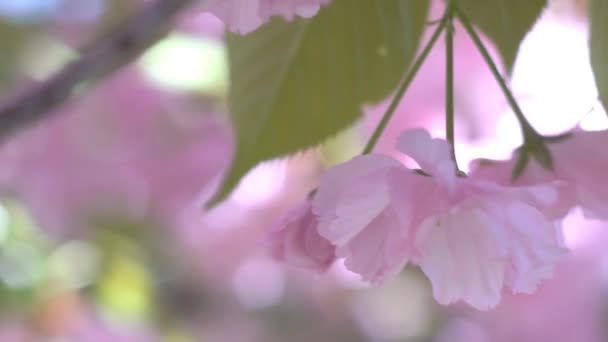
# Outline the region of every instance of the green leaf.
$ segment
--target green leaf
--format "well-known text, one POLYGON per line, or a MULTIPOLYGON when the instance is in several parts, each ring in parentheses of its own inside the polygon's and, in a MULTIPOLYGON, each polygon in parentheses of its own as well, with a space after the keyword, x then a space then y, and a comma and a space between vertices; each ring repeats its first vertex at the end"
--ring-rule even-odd
POLYGON ((395 88, 414 56, 425 24, 429 5, 428 0, 335 0, 311 20, 297 19, 289 24, 277 18, 248 36, 228 35, 227 40, 231 77, 230 108, 238 141, 235 157, 221 188, 207 206, 214 206, 228 195, 247 171, 262 161, 284 156, 315 146, 349 126, 362 116, 361 105, 366 102, 378 101, 389 94, 395 88))
POLYGON ((589 15, 590 21, 590 54, 591 64, 600 98, 604 108, 608 109, 608 16, 608 0, 592 0, 590 6, 590 11, 589 15))
POLYGON ((459 6, 477 27, 481 29, 496 45, 502 57, 508 72, 511 72, 521 41, 530 30, 542 11, 546 6, 547 0, 458 0, 459 6))

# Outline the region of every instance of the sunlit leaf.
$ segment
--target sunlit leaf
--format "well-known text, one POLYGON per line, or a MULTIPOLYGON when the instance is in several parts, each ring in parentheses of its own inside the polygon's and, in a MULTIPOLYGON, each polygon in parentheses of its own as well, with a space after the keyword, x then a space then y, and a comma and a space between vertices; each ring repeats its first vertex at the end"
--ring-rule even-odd
POLYGON ((377 101, 389 94, 396 86, 414 56, 425 22, 428 9, 428 0, 336 0, 311 20, 298 19, 291 23, 276 19, 248 36, 229 35, 227 39, 231 77, 230 109, 238 140, 235 159, 219 191, 209 205, 216 204, 228 195, 246 172, 261 161, 284 156, 317 145, 355 122, 361 115, 361 105, 366 102, 377 101))
POLYGON ((592 0, 590 4, 590 19, 591 23, 590 36, 590 52, 591 64, 599 94, 599 96, 604 108, 608 108, 608 21, 606 17, 608 13, 608 0, 592 0))
POLYGON ((459 0, 458 4, 476 26, 480 28, 496 45, 508 70, 511 71, 521 42, 525 36, 530 30, 542 11, 546 6, 547 0, 459 0))

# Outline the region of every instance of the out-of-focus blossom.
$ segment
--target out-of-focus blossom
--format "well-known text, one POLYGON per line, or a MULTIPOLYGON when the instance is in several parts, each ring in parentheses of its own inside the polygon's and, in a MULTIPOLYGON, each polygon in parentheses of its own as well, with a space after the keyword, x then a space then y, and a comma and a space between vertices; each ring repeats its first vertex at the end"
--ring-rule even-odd
POLYGON ((312 211, 310 202, 306 201, 285 214, 269 231, 267 237, 271 254, 275 259, 284 261, 295 266, 306 268, 321 272, 326 271, 335 260, 335 247, 317 232, 318 221, 312 211))
POLYGON ((377 282, 398 271, 410 260, 419 265, 431 281, 435 298, 443 305, 462 300, 479 309, 488 309, 498 304, 503 285, 515 293, 532 293, 542 279, 548 278, 553 273, 553 265, 564 253, 557 228, 543 212, 557 200, 556 184, 521 188, 509 188, 471 178, 457 177, 455 163, 451 160, 449 144, 443 140, 432 139, 424 129, 404 132, 397 143, 397 148, 417 161, 427 175, 419 175, 389 157, 375 155, 358 157, 329 171, 314 199, 314 209, 320 218, 319 233, 337 246, 338 256, 345 258, 345 265, 368 281, 377 282))
POLYGON ((112 341, 121 342, 150 342, 158 340, 151 332, 135 326, 128 326, 123 327, 115 322, 107 322, 95 312, 85 313, 89 317, 83 317, 73 329, 64 336, 68 340, 92 342, 112 341))
POLYGON ((231 140, 219 117, 210 110, 199 107, 195 112, 166 93, 145 84, 137 73, 130 69, 115 76, 105 82, 94 92, 53 119, 14 138, 0 149, 0 160, 3 166, 0 175, 0 188, 3 193, 12 195, 23 201, 42 228, 59 235, 72 235, 93 227, 99 218, 125 218, 139 222, 147 221, 170 227, 178 226, 180 213, 196 199, 199 193, 226 165, 230 156, 231 140))
POLYGON ((266 22, 273 16, 280 16, 287 20, 291 21, 297 16, 308 18, 314 16, 323 5, 327 5, 331 0, 210 0, 206 6, 211 12, 219 17, 226 25, 231 30, 242 34, 246 34, 253 31, 266 22))
MULTIPOLYGON (((18 320, 14 319, 9 320, 5 318, 3 323, 0 326, 0 340, 5 341, 19 342, 23 342, 30 341, 36 337, 32 335, 34 335, 31 331, 24 323, 18 320)), ((13 314, 16 316, 18 314, 13 314)))
POLYGON ((553 164, 553 170, 549 170, 540 165, 534 158, 530 158, 521 176, 513 181, 511 174, 519 156, 515 155, 511 160, 503 161, 491 161, 475 162, 474 176, 496 181, 502 184, 533 185, 555 180, 563 181, 564 185, 560 187, 560 194, 562 206, 573 205, 580 205, 587 216, 603 219, 608 219, 608 184, 604 181, 608 170, 608 151, 604 146, 608 138, 608 131, 600 131, 588 132, 577 130, 570 134, 545 143, 551 153, 553 164))

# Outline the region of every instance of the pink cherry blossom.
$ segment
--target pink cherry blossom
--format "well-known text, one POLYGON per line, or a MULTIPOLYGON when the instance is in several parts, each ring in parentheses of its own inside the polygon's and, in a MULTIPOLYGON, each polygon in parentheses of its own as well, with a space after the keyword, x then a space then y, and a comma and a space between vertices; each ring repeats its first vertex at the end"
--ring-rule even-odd
POLYGON ((608 131, 597 131, 593 132, 575 131, 571 135, 545 144, 551 152, 553 163, 553 170, 547 170, 537 162, 534 158, 530 158, 522 175, 513 181, 511 175, 512 170, 517 160, 517 155, 510 160, 491 162, 474 162, 473 172, 476 177, 493 180, 502 184, 531 185, 540 184, 555 180, 563 181, 563 185, 559 188, 560 192, 560 206, 562 210, 577 205, 581 206, 587 216, 593 218, 608 219, 608 183, 604 181, 608 170, 608 151, 604 146, 608 138, 608 131))
POLYGON ((388 276, 400 270, 407 262, 407 239, 408 235, 403 224, 409 215, 406 206, 399 207, 408 184, 402 183, 415 178, 403 177, 408 171, 401 163, 389 157, 380 155, 368 155, 354 158, 350 161, 334 167, 328 171, 313 200, 313 210, 320 218, 318 232, 337 246, 337 256, 345 259, 346 268, 361 275, 363 279, 372 283, 379 283, 388 276))
POLYGON ((327 240, 319 235, 317 228, 318 222, 312 211, 310 202, 306 201, 289 211, 279 220, 275 224, 269 231, 267 237, 271 254, 275 259, 283 261, 294 266, 308 268, 320 272, 324 272, 331 266, 335 259, 335 247, 327 240))
MULTIPOLYGON (((477 309, 488 309, 498 304, 502 287, 507 286, 514 293, 533 293, 539 282, 551 276, 553 272, 553 264, 564 254, 555 226, 536 208, 521 198, 525 196, 523 189, 504 196, 499 193, 501 189, 497 187, 493 192, 472 194, 467 199, 450 209, 450 213, 429 218, 420 226, 416 241, 419 253, 413 257, 431 281, 435 298, 442 304, 449 304, 462 299, 477 309)), ((466 184, 470 187, 474 190, 474 184, 466 184)))
POLYGON ((315 15, 323 5, 327 5, 331 0, 209 0, 207 8, 224 22, 230 30, 242 34, 246 34, 255 30, 269 20, 272 16, 280 16, 289 21, 293 20, 297 16, 309 18, 315 15))
POLYGON ((328 171, 314 199, 313 208, 320 219, 319 233, 337 246, 337 255, 345 258, 345 265, 352 271, 360 274, 363 279, 376 283, 397 272, 409 261, 419 265, 431 281, 435 298, 443 305, 462 300, 479 309, 488 309, 498 304, 503 286, 515 293, 532 293, 540 281, 552 275, 554 263, 564 254, 558 229, 552 221, 553 217, 544 213, 557 199, 556 183, 530 187, 510 188, 472 178, 457 177, 455 166, 451 159, 449 143, 439 139, 432 139, 426 131, 418 129, 404 132, 397 141, 397 148, 415 160, 428 175, 419 175, 392 158, 379 155, 369 155, 357 157, 328 171))

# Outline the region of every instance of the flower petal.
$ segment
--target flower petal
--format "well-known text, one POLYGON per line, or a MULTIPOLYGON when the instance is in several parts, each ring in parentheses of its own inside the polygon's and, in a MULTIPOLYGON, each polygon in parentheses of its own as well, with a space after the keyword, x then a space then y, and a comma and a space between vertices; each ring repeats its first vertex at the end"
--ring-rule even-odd
POLYGON ((446 170, 449 170, 450 177, 455 178, 455 165, 451 158, 451 151, 449 143, 442 139, 433 139, 427 131, 423 129, 412 129, 403 132, 398 138, 396 146, 398 150, 414 159, 424 171, 429 172, 435 176, 442 177, 446 176, 446 170))
POLYGON ((345 266, 350 270, 360 275, 362 279, 373 284, 378 284, 400 271, 408 262, 407 254, 386 253, 394 237, 394 232, 400 228, 399 222, 394 215, 389 212, 385 212, 377 217, 366 229, 362 231, 346 245, 338 249, 338 257, 345 257, 345 266))
POLYGON ((342 245, 357 234, 369 224, 389 203, 389 197, 387 181, 387 176, 390 170, 401 170, 407 172, 401 163, 389 157, 377 155, 358 156, 347 162, 331 168, 326 174, 314 197, 313 204, 313 210, 320 220, 319 233, 336 245, 342 245))
POLYGON ((440 303, 446 305, 461 300, 480 310, 486 310, 498 304, 504 278, 505 264, 498 241, 485 226, 490 220, 484 212, 477 210, 467 210, 462 212, 454 213, 448 217, 440 220, 433 218, 426 221, 421 228, 416 242, 422 254, 417 261, 423 271, 431 281, 435 298, 440 303))
POLYGON ((512 243, 510 247, 511 255, 511 262, 506 275, 506 283, 514 293, 531 293, 535 291, 540 281, 551 277, 553 273, 553 264, 566 254, 567 250, 561 247, 557 228, 550 222, 536 209, 526 203, 516 202, 506 208, 512 243))
POLYGON ((319 235, 317 231, 317 218, 313 215, 309 201, 305 201, 284 214, 266 233, 266 240, 268 249, 272 257, 276 259, 298 267, 308 268, 320 272, 325 272, 335 259, 335 248, 330 242, 319 235))
POLYGON ((231 31, 246 34, 255 30, 274 16, 280 16, 289 21, 293 20, 295 16, 299 16, 309 18, 317 14, 322 5, 326 5, 332 0, 208 0, 205 6, 215 15, 222 20, 231 31))

